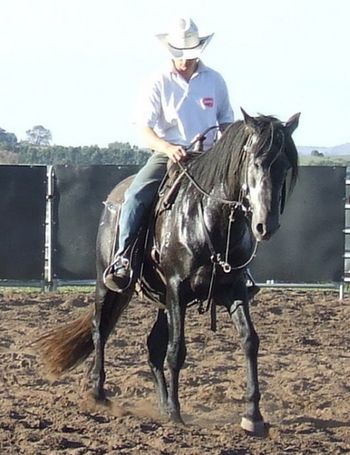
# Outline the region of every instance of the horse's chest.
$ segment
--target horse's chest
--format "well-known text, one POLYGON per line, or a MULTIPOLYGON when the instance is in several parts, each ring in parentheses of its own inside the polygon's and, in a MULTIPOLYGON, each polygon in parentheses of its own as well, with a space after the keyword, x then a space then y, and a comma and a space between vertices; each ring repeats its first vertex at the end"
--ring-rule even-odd
POLYGON ((214 290, 221 289, 226 286, 232 286, 240 277, 242 273, 242 270, 236 271, 234 270, 229 273, 226 273, 218 266, 211 263, 207 265, 201 266, 196 270, 192 274, 189 280, 191 290, 197 295, 202 295, 205 299, 212 284, 214 290))

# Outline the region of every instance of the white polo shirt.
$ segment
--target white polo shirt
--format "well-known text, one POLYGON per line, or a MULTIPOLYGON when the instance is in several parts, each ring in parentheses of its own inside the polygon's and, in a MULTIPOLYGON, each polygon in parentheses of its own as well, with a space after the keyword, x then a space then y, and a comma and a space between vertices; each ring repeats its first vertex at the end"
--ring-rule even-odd
MULTIPOLYGON (((158 136, 171 143, 187 146, 193 141, 196 136, 211 126, 233 122, 234 117, 225 81, 218 72, 206 66, 200 60, 196 71, 188 83, 172 66, 157 74, 143 87, 139 102, 136 123, 140 126, 147 126, 152 128, 158 136)), ((215 130, 208 134, 203 149, 211 148, 216 135, 215 130)))

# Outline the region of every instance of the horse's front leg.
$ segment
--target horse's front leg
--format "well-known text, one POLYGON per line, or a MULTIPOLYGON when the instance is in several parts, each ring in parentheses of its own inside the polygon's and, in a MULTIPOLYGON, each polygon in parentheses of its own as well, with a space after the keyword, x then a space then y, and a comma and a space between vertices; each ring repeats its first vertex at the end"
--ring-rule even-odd
POLYGON ((147 340, 147 344, 149 353, 149 364, 152 373, 155 386, 159 401, 160 410, 162 414, 167 415, 168 394, 164 372, 164 361, 166 356, 168 341, 168 328, 167 317, 164 310, 158 310, 157 318, 147 340))
POLYGON ((250 316, 248 300, 245 289, 245 295, 242 299, 236 300, 229 306, 229 312, 239 334, 241 345, 245 355, 247 372, 246 407, 246 411, 241 422, 241 427, 248 432, 258 435, 262 435, 266 433, 266 428, 259 407, 260 395, 258 377, 258 369, 257 360, 259 345, 259 338, 256 332, 250 316))
POLYGON ((169 382, 168 405, 168 413, 171 420, 177 423, 184 423, 181 416, 180 409, 180 404, 178 396, 179 380, 180 372, 186 357, 186 350, 184 330, 185 323, 186 305, 180 306, 179 293, 175 289, 168 287, 167 292, 167 304, 168 308, 167 312, 169 336, 167 354, 167 361, 170 377, 169 382))

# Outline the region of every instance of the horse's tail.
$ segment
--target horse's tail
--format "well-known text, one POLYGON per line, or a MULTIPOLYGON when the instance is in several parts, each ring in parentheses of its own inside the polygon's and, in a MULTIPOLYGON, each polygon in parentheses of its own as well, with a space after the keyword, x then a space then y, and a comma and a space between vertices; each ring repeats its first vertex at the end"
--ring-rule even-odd
POLYGON ((52 377, 57 377, 66 371, 71 370, 88 357, 93 350, 93 344, 91 332, 91 325, 93 314, 93 310, 89 308, 89 311, 73 321, 46 332, 38 339, 34 341, 33 345, 39 353, 42 361, 45 367, 45 372, 52 377))
MULTIPOLYGON (((80 317, 55 329, 47 331, 39 339, 35 340, 33 344, 40 356, 45 369, 45 373, 50 377, 57 377, 66 372, 75 368, 81 363, 91 354, 94 349, 92 337, 92 325, 94 314, 94 308, 91 308, 80 317)), ((120 305, 116 304, 115 299, 112 293, 107 293, 104 299, 101 311, 100 330, 101 339, 106 340, 113 329, 122 311, 126 305, 120 305)))
POLYGON ((119 200, 125 189, 130 182, 131 177, 118 184, 109 196, 102 213, 97 238, 97 248, 96 252, 97 258, 96 302, 94 307, 90 309, 79 318, 73 321, 45 333, 33 343, 39 352, 48 374, 55 377, 74 368, 86 359, 94 349, 94 345, 92 337, 92 324, 99 320, 99 330, 101 338, 105 343, 123 310, 130 301, 133 290, 122 294, 107 291, 103 284, 102 274, 113 256, 121 202, 119 200), (101 311, 100 317, 97 315, 101 311))

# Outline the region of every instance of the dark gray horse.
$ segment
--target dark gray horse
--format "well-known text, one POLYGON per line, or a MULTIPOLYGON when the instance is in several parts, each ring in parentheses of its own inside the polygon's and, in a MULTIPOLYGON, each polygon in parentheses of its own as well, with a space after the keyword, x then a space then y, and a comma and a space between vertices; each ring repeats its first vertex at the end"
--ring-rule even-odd
POLYGON ((299 114, 294 115, 285 124, 271 116, 251 117, 243 111, 245 121, 238 121, 231 125, 212 149, 181 166, 182 177, 177 179, 177 190, 166 210, 159 205, 156 215, 152 216, 144 252, 142 269, 138 271, 128 291, 123 294, 117 294, 106 289, 103 283, 103 273, 114 253, 116 236, 115 227, 127 182, 122 182, 109 195, 100 223, 97 244, 97 272, 96 299, 94 307, 86 316, 45 334, 38 343, 51 373, 58 374, 75 366, 94 351, 94 360, 91 368, 92 394, 96 400, 105 401, 104 347, 108 337, 133 295, 136 279, 154 300, 158 300, 163 306, 148 338, 149 360, 159 400, 161 412, 177 423, 182 421, 178 396, 179 374, 186 356, 186 349, 184 333, 186 309, 193 302, 209 302, 213 311, 216 305, 225 306, 237 329, 247 364, 246 410, 241 425, 248 432, 262 434, 266 429, 259 407, 260 394, 259 390, 257 360, 259 340, 250 316, 246 280, 246 267, 255 254, 257 242, 268 239, 277 231, 286 193, 287 173, 291 171, 290 190, 295 183, 298 167, 297 151, 291 136, 298 124, 299 114), (165 358, 168 366, 169 376, 167 383, 164 372, 165 358))

